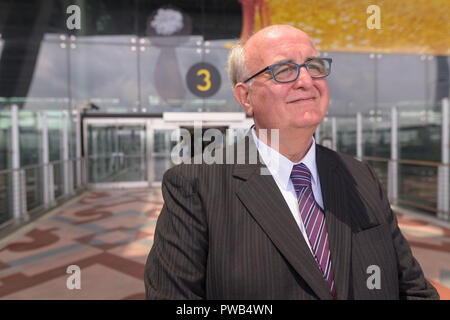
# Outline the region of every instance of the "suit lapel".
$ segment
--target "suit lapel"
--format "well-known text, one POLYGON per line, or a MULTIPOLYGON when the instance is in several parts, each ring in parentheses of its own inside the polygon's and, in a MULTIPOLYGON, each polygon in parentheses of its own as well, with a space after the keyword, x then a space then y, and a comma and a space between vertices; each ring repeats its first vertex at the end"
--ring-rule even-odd
POLYGON ((348 199, 347 190, 345 183, 346 179, 345 175, 339 165, 339 161, 335 153, 325 149, 322 146, 316 145, 316 159, 324 204, 326 221, 332 265, 337 296, 340 299, 348 299, 348 294, 351 245, 351 234, 349 206, 347 204, 348 199))
MULTIPOLYGON (((332 299, 328 287, 290 211, 272 176, 261 174, 261 169, 266 167, 263 164, 259 163, 255 165, 250 164, 236 165, 233 172, 234 176, 241 179, 246 180, 238 190, 237 195, 247 209, 281 253, 296 271, 306 282, 319 298, 324 299, 332 299)), ((249 149, 256 148, 253 139, 249 139, 249 149)))

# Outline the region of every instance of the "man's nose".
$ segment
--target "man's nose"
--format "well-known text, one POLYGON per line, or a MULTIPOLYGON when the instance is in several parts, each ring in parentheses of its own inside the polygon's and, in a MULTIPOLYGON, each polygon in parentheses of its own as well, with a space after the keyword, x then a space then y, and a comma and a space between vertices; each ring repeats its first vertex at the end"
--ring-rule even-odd
POLYGON ((312 87, 313 81, 312 77, 309 75, 308 71, 305 66, 301 66, 299 71, 299 75, 295 82, 295 87, 299 87, 308 88, 312 87))

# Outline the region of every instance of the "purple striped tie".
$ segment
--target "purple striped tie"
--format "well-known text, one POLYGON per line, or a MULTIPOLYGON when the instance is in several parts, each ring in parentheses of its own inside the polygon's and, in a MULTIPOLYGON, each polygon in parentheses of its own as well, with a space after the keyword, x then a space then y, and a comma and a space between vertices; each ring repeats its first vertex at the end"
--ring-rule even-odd
POLYGON ((330 291, 333 297, 335 297, 335 292, 330 253, 328 242, 328 235, 326 227, 325 215, 320 207, 315 200, 312 190, 311 181, 311 174, 307 167, 302 163, 294 165, 290 177, 296 192, 299 205, 299 210, 315 259, 322 273, 330 288, 330 291))

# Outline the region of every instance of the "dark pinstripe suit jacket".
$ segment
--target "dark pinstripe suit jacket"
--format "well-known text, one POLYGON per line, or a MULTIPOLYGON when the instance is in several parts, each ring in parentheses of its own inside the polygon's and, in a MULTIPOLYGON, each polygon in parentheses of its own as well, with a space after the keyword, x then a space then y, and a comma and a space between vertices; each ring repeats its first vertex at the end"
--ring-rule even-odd
MULTIPOLYGON (((192 165, 184 164, 173 167, 165 173, 162 185, 164 204, 156 226, 153 246, 148 257, 145 272, 146 298, 158 299, 332 299, 328 287, 284 199, 271 175, 260 175, 262 163, 254 164, 192 165)), ((419 264, 412 255, 409 245, 401 233, 386 197, 371 167, 350 157, 316 144, 316 160, 322 189, 337 299, 376 299, 439 298, 436 291, 425 278, 419 264), (366 271, 371 264, 380 267, 380 289, 369 289, 366 282, 372 274, 366 271)), ((244 150, 257 150, 250 133, 246 138, 249 146, 244 150)))

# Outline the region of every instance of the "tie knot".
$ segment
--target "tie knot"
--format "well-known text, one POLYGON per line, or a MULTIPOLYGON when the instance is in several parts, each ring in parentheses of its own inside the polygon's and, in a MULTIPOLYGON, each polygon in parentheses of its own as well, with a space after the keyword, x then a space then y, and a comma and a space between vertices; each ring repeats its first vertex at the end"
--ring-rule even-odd
POLYGON ((297 191, 302 187, 306 187, 311 186, 311 174, 307 167, 302 163, 293 166, 292 172, 290 177, 294 186, 295 190, 297 191))

